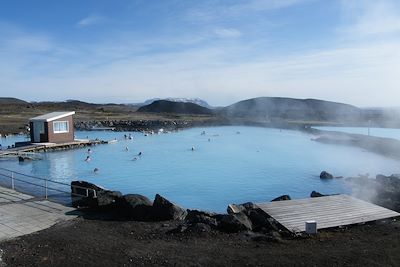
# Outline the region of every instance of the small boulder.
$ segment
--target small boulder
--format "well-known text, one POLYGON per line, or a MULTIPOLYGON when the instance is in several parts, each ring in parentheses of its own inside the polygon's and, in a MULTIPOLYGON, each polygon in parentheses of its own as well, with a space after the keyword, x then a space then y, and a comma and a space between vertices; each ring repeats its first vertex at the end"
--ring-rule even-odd
POLYGON ((291 200, 290 196, 288 195, 284 195, 280 196, 270 201, 272 202, 276 201, 280 201, 291 200))
POLYGON ((230 214, 234 214, 242 212, 245 212, 247 210, 254 209, 255 207, 254 203, 250 202, 245 202, 247 203, 239 204, 240 205, 234 204, 229 204, 227 208, 227 213, 230 214))
POLYGON ((260 208, 256 208, 247 211, 247 217, 251 220, 252 224, 253 231, 262 231, 267 232, 274 231, 278 231, 280 228, 277 222, 262 210, 260 208))
POLYGON ((96 197, 98 207, 104 207, 112 205, 119 199, 123 196, 122 195, 121 192, 117 191, 104 190, 97 192, 97 199, 96 197))
POLYGON ((185 219, 186 222, 190 224, 199 224, 199 223, 208 225, 214 228, 218 227, 217 226, 217 220, 213 217, 217 214, 213 213, 211 213, 195 210, 188 210, 185 219))
MULTIPOLYGON (((251 202, 240 204, 238 205, 232 204, 227 207, 228 214, 235 215, 235 214, 244 213, 248 218, 251 222, 253 231, 262 231, 267 232, 274 231, 278 231, 280 227, 279 226, 276 221, 272 218, 255 204, 251 202)), ((291 198, 288 196, 282 196, 282 198, 291 198)))
POLYGON ((316 191, 312 191, 310 195, 311 199, 312 198, 320 197, 327 196, 316 191))
POLYGON ((218 229, 224 232, 233 233, 240 232, 238 231, 252 230, 252 224, 249 218, 243 213, 238 213, 234 214, 220 215, 216 216, 218 223, 218 229))
POLYGON ((235 214, 243 211, 244 210, 242 206, 234 204, 229 204, 227 208, 227 213, 230 214, 235 214))
POLYGON ((152 213, 152 203, 147 197, 137 194, 128 194, 117 200, 116 204, 117 208, 117 211, 121 216, 140 221, 146 221, 151 219, 152 213))
POLYGON ((153 203, 153 219, 158 221, 169 220, 182 220, 186 217, 187 213, 186 210, 171 202, 158 194, 156 194, 155 199, 153 203))
POLYGON ((334 177, 333 175, 325 171, 322 171, 320 174, 320 178, 323 179, 333 179, 334 177))

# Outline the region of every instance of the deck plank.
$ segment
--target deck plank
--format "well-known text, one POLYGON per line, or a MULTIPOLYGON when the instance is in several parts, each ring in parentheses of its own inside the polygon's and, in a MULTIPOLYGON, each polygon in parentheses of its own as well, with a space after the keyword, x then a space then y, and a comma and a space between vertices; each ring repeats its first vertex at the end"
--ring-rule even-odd
POLYGON ((318 229, 328 228, 361 223, 400 216, 400 214, 396 212, 371 203, 366 202, 347 195, 333 195, 323 197, 294 200, 281 201, 264 203, 257 203, 257 206, 272 217, 289 230, 293 232, 301 232, 305 231, 305 222, 309 220, 316 220, 318 229))

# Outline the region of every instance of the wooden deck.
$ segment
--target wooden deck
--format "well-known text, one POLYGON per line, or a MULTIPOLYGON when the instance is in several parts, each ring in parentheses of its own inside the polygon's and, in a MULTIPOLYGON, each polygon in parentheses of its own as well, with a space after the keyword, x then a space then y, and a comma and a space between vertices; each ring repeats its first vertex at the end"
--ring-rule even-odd
POLYGON ((33 143, 29 145, 18 147, 8 149, 0 150, 0 157, 26 155, 30 153, 55 150, 69 149, 76 148, 84 146, 90 146, 100 144, 106 144, 111 141, 95 140, 79 140, 79 139, 72 142, 58 143, 33 143))
POLYGON ((282 225, 290 231, 295 232, 301 232, 305 231, 305 221, 314 220, 317 222, 317 228, 320 229, 360 223, 377 220, 400 216, 400 214, 391 210, 357 199, 347 195, 334 195, 322 197, 282 201, 263 203, 256 203, 260 208, 276 220, 282 225))

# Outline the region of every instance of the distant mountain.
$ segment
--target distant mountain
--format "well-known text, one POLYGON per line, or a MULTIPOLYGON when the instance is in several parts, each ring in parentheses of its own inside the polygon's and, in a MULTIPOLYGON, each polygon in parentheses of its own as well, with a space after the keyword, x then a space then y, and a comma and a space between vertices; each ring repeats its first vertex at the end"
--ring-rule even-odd
POLYGON ((57 102, 53 101, 33 102, 31 103, 38 107, 46 107, 51 108, 68 110, 71 109, 71 110, 83 108, 94 108, 100 105, 97 104, 89 103, 77 100, 67 100, 65 101, 57 102))
POLYGON ((181 102, 162 100, 155 100, 151 104, 140 107, 137 111, 140 112, 164 113, 185 114, 208 115, 213 114, 212 110, 196 104, 189 102, 181 102))
POLYGON ((20 99, 9 97, 0 97, 0 104, 10 105, 19 104, 27 104, 29 103, 20 99))
POLYGON ((238 102, 234 104, 218 110, 219 114, 230 117, 241 117, 271 120, 277 119, 278 120, 301 120, 330 121, 356 121, 362 119, 362 110, 356 107, 346 104, 313 99, 298 99, 278 97, 259 97, 238 102))
POLYGON ((159 98, 155 98, 147 100, 142 104, 144 105, 148 105, 158 100, 165 100, 173 102, 177 102, 192 103, 196 104, 200 106, 208 108, 212 108, 207 102, 201 99, 197 98, 163 98, 165 99, 159 98))

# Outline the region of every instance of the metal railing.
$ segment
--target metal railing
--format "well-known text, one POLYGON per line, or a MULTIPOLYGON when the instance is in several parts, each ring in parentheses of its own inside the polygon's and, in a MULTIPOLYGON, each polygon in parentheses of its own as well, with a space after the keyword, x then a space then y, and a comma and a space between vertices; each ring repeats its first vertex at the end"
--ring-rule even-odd
MULTIPOLYGON (((0 178, 7 179, 13 190, 20 191, 27 193, 32 194, 39 197, 43 197, 48 200, 50 196, 48 192, 56 192, 59 194, 65 194, 69 195, 73 197, 92 197, 97 198, 97 193, 96 189, 74 185, 40 177, 38 177, 22 173, 12 170, 0 167, 0 178), (44 194, 40 194, 40 191, 32 190, 31 186, 38 188, 44 188, 44 194), (17 190, 16 186, 16 182, 22 183, 17 190), (68 190, 63 188, 68 187, 68 190)), ((3 186, 8 186, 3 183, 0 184, 3 186)))

